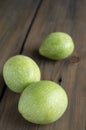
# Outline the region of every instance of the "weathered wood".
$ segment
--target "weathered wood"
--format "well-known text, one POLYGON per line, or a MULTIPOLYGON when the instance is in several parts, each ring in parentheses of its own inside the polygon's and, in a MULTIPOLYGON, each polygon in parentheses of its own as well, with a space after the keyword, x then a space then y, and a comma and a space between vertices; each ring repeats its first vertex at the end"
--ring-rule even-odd
POLYGON ((13 0, 15 1, 9 0, 1 0, 0 3, 0 96, 3 89, 4 83, 3 84, 2 71, 3 65, 8 58, 13 55, 18 54, 19 54, 20 51, 23 44, 24 44, 24 40, 33 20, 37 9, 40 3, 40 0, 35 1, 29 0, 13 0))
POLYGON ((85 58, 86 50, 86 42, 85 44, 86 38, 85 36, 86 32, 85 26, 86 21, 85 8, 86 2, 85 0, 79 1, 81 0, 52 0, 44 0, 38 12, 38 14, 36 18, 29 34, 25 45, 23 50, 23 54, 26 55, 30 56, 37 62, 40 67, 42 75, 42 79, 49 79, 61 84, 67 92, 69 99, 69 104, 67 110, 63 116, 57 121, 54 123, 47 125, 38 125, 32 124, 24 120, 19 114, 17 109, 17 105, 19 97, 19 95, 15 94, 9 90, 7 89, 1 103, 0 112, 0 129, 5 130, 16 130, 14 129, 23 130, 29 130, 27 129, 34 130, 85 130, 86 102, 85 103, 86 97, 86 89, 85 91, 86 84, 85 80, 86 74, 86 56, 85 58), (73 37, 75 44, 75 50, 71 57, 61 61, 54 61, 44 58, 37 53, 38 49, 41 43, 41 42, 46 35, 54 31, 63 31, 68 33, 73 37))

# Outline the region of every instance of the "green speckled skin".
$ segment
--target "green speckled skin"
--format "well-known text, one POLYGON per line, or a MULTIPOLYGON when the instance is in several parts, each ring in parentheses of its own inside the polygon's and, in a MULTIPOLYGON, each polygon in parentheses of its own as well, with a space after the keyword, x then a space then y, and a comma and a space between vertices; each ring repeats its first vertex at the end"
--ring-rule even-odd
POLYGON ((22 116, 27 120, 33 123, 40 124, 47 124, 55 121, 61 117, 65 111, 67 107, 68 103, 68 99, 66 93, 62 87, 55 83, 51 81, 40 81, 38 82, 30 84, 27 88, 26 87, 20 97, 19 103, 18 105, 18 109, 22 116))
POLYGON ((64 59, 65 58, 72 54, 72 53, 74 49, 74 44, 71 37, 67 34, 62 32, 55 32, 53 33, 52 33, 45 38, 45 39, 42 43, 39 49, 39 53, 44 56, 51 59, 56 60, 64 59))
POLYGON ((33 82, 39 81, 40 79, 40 72, 39 68, 35 62, 30 58, 26 56, 20 55, 16 55, 18 56, 14 56, 7 60, 7 61, 4 66, 3 71, 3 73, 4 79, 8 87, 15 92, 18 92, 19 93, 23 91, 26 86, 33 82))

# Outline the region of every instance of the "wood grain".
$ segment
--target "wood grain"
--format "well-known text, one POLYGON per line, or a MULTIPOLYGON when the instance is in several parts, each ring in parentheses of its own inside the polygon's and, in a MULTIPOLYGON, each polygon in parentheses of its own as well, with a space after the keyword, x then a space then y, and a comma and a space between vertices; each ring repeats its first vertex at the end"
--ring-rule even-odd
POLYGON ((46 79, 55 81, 55 82, 59 83, 63 86, 67 93, 69 98, 69 104, 67 109, 64 115, 57 121, 51 124, 47 125, 38 125, 32 124, 26 121, 22 118, 18 112, 17 107, 19 97, 20 96, 16 94, 7 89, 1 103, 0 112, 0 129, 3 130, 16 130, 14 129, 23 130, 85 130, 85 126, 86 112, 86 84, 85 80, 86 74, 86 42, 85 44, 86 38, 86 17, 85 13, 86 7, 86 1, 84 0, 71 0, 52 0, 43 0, 42 4, 34 21, 33 25, 29 34, 27 38, 26 43, 23 49, 23 54, 31 57, 37 62, 40 67, 42 75, 42 79, 46 79), (73 37, 75 44, 75 50, 71 57, 61 61, 54 61, 47 59, 43 57, 38 54, 38 49, 41 43, 45 36, 54 31, 61 31, 65 32, 69 34, 73 37))
POLYGON ((26 35, 29 30, 29 29, 31 26, 33 19, 35 16, 36 11, 40 3, 40 0, 35 1, 37 2, 30 0, 13 0, 15 1, 9 0, 1 0, 0 3, 0 96, 4 87, 4 84, 2 76, 2 71, 3 65, 7 59, 13 55, 18 54, 22 51, 21 49, 24 43, 24 41, 26 37, 26 35))

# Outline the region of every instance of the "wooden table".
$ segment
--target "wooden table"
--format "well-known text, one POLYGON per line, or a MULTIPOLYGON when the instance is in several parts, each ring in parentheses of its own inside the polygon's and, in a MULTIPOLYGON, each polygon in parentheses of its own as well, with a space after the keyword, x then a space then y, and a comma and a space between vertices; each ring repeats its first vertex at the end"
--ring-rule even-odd
POLYGON ((86 108, 86 0, 13 0, 0 0, 0 130, 86 130, 85 124, 86 108), (42 79, 52 80, 62 85, 65 89, 68 95, 69 99, 69 104, 67 109, 64 115, 57 121, 51 124, 47 125, 38 125, 32 124, 23 119, 18 112, 17 108, 19 97, 20 95, 13 92, 8 89, 4 83, 2 74, 3 66, 6 60, 10 57, 17 54, 21 54, 26 55, 32 57, 36 61, 39 66, 41 70, 42 75, 42 79), (73 37, 75 44, 75 50, 71 57, 61 61, 54 61, 46 59, 40 56, 37 51, 41 43, 45 36, 54 31, 60 31, 65 32, 69 34, 73 37))

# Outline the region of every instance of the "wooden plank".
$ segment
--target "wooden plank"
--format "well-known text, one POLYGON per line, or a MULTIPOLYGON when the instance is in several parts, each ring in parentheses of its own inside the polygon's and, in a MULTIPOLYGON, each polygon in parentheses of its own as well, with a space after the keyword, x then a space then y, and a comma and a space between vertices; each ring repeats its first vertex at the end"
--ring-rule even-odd
POLYGON ((3 65, 8 58, 13 55, 18 54, 19 54, 20 51, 27 33, 29 31, 29 27, 30 27, 35 16, 36 11, 38 8, 40 4, 40 0, 35 1, 29 0, 30 1, 26 0, 13 0, 15 1, 9 0, 2 0, 4 1, 0 1, 0 95, 1 95, 4 84, 2 76, 2 71, 3 65))
POLYGON ((34 130, 85 130, 85 120, 86 106, 85 99, 86 101, 85 88, 86 84, 85 80, 86 74, 86 59, 85 55, 86 51, 85 45, 86 37, 85 38, 86 31, 85 26, 86 20, 85 9, 86 1, 84 0, 80 1, 80 0, 76 1, 72 0, 63 1, 65 0, 44 0, 40 9, 33 25, 27 39, 26 43, 24 47, 23 54, 26 55, 30 56, 39 64, 41 71, 42 75, 42 79, 47 79, 52 80, 56 82, 60 82, 60 84, 64 87, 68 94, 69 99, 69 103, 68 108, 64 115, 59 120, 54 123, 47 125, 38 125, 32 124, 24 120, 19 114, 17 110, 17 105, 19 97, 19 95, 15 94, 9 90, 7 88, 7 90, 1 103, 0 112, 0 113, 4 112, 0 116, 0 129, 5 130, 16 130, 14 129, 23 130, 29 130, 27 129, 34 130), (41 42, 46 35, 54 31, 63 31, 68 33, 73 37, 75 44, 75 50, 71 57, 61 61, 52 61, 44 58, 39 55, 37 51, 41 43, 41 42))

